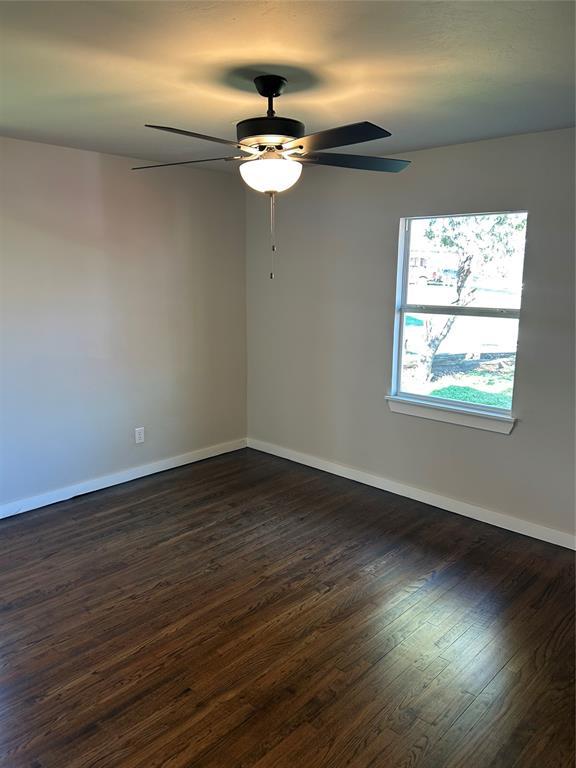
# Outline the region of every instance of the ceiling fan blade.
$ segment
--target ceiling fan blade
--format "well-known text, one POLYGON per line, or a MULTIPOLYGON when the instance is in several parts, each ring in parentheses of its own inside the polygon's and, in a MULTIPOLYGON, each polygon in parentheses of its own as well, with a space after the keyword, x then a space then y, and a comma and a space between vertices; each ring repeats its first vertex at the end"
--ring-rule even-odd
POLYGON ((390 136, 390 132, 372 123, 366 121, 329 129, 292 140, 283 145, 284 149, 293 149, 301 146, 306 152, 311 152, 369 141, 390 136))
POLYGON ((410 165, 410 161, 386 158, 367 156, 329 153, 324 154, 312 154, 301 157, 295 157, 296 160, 305 164, 334 166, 346 168, 396 173, 403 170, 410 165))
POLYGON ((227 161, 238 160, 244 160, 245 158, 241 156, 237 156, 235 157, 227 157, 209 158, 197 160, 187 161, 175 162, 160 164, 149 165, 134 167, 130 170, 139 170, 153 168, 157 168, 171 166, 187 165, 196 163, 211 162, 221 160, 227 161))
POLYGON ((146 124, 145 127, 186 136, 223 144, 240 148, 245 148, 239 142, 211 136, 176 128, 164 126, 146 124))

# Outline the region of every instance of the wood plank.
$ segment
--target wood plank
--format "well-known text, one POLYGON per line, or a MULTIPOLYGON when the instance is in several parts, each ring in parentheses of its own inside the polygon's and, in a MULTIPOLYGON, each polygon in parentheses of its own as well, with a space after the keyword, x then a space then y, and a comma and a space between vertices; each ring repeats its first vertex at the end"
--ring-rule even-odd
POLYGON ((0 521, 0 764, 15 768, 212 768, 462 768, 568 768, 574 761, 573 715, 574 560, 568 551, 258 452, 242 450, 0 521))

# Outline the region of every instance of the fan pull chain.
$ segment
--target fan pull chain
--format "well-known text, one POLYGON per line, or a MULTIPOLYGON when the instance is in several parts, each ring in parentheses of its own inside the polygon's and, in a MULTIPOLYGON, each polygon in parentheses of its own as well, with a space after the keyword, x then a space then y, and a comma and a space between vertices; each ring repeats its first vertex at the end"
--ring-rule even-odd
POLYGON ((276 235, 275 212, 275 192, 268 193, 270 198, 270 225, 271 247, 271 264, 270 279, 274 280, 274 267, 276 251, 276 235))

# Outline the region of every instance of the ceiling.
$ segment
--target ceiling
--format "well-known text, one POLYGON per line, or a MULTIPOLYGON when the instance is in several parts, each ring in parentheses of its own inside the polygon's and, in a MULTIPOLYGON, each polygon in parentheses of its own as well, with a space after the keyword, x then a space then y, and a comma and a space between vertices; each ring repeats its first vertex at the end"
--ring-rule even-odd
POLYGON ((310 131, 367 119, 391 130, 393 137, 362 146, 362 153, 385 154, 513 134, 571 126, 574 116, 574 5, 570 2, 473 2, 370 2, 356 1, 286 2, 25 2, 0 2, 0 84, 1 90, 0 133, 9 136, 153 160, 165 161, 220 156, 218 145, 145 129, 143 124, 151 121, 234 139, 235 122, 264 112, 265 104, 249 82, 255 73, 270 72, 287 75, 290 84, 277 106, 278 113, 302 120, 310 131))

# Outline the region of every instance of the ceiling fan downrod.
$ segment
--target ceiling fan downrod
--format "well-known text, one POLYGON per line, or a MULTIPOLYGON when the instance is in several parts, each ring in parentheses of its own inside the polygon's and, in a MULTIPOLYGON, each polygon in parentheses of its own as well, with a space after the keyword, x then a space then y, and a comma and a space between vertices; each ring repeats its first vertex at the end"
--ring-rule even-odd
POLYGON ((255 77, 254 82, 257 90, 260 95, 268 100, 267 118, 275 117, 275 113, 273 100, 281 95, 286 87, 287 81, 283 76, 266 74, 255 77))

